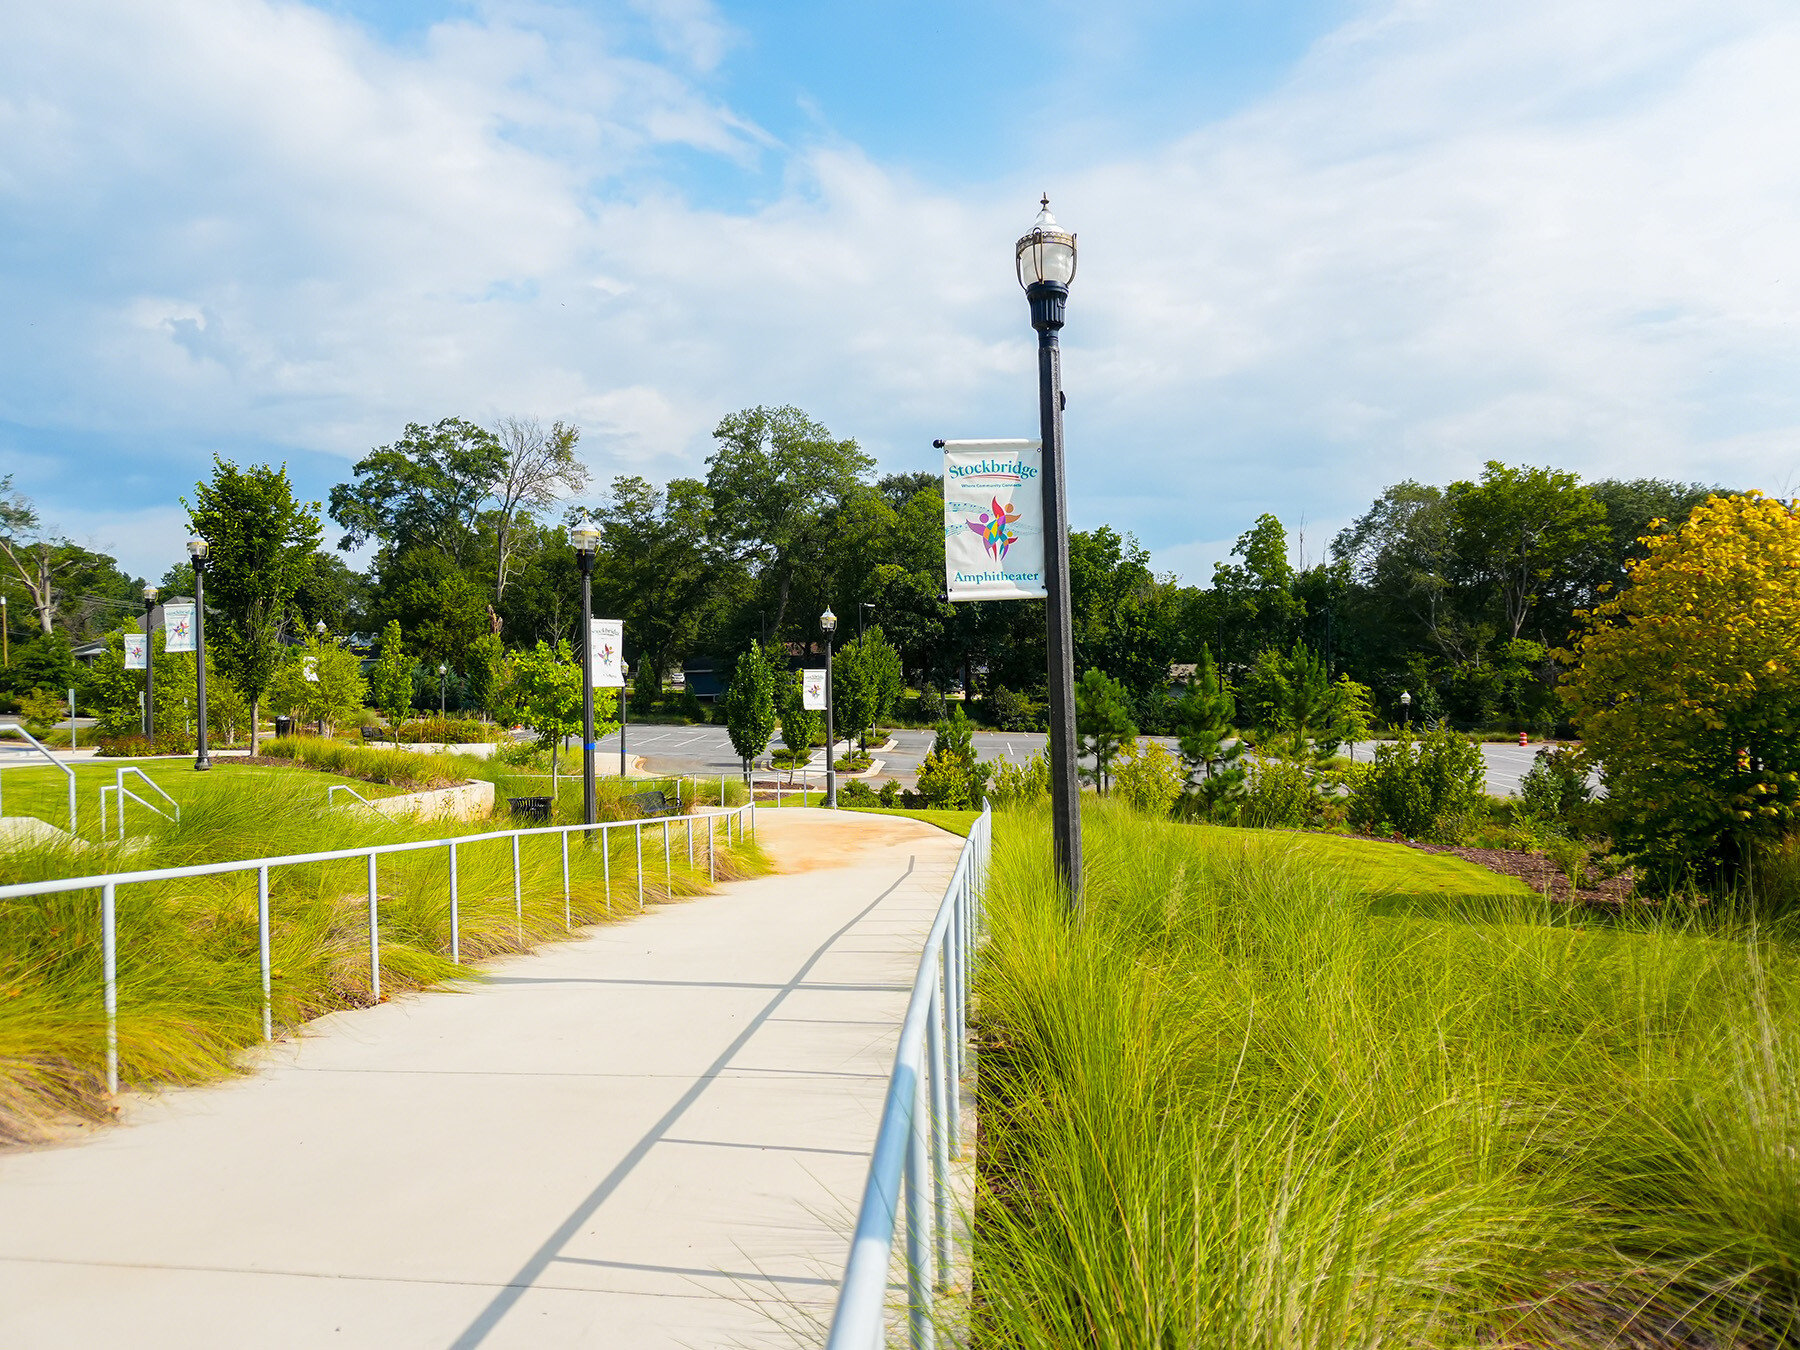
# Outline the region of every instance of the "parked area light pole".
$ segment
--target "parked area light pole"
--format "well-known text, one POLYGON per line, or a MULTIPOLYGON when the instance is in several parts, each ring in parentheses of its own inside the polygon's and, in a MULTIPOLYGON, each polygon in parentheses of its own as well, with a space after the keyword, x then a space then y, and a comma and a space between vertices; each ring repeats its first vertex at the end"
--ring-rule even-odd
POLYGON ((146 585, 142 592, 145 614, 144 626, 146 638, 145 649, 145 669, 144 736, 151 741, 151 749, 154 753, 154 699, 153 666, 154 660, 153 617, 158 590, 154 585, 146 585))
POLYGON ((583 823, 593 825, 597 818, 597 803, 595 783, 595 753, 593 677, 591 581, 594 562, 601 536, 599 528, 585 516, 569 529, 569 542, 576 551, 581 580, 581 626, 583 733, 583 823))
POLYGON ((7 607, 7 597, 0 594, 0 663, 10 668, 9 637, 9 615, 7 607))
POLYGON ((447 664, 440 662, 438 669, 440 677, 440 722, 446 721, 447 716, 446 710, 447 664))
POLYGON ((835 745, 832 672, 832 641, 838 619, 828 606, 820 617, 820 626, 825 636, 825 702, 827 741, 826 792, 825 807, 837 808, 837 785, 835 765, 835 745))
POLYGON ((1412 699, 1409 691, 1403 691, 1400 700, 1403 711, 1403 724, 1406 730, 1410 732, 1410 707, 1412 699))
POLYGON ((211 767, 208 744, 208 721, 204 622, 205 608, 203 578, 209 550, 208 542, 201 537, 188 541, 187 548, 193 565, 195 589, 195 627, 197 703, 197 749, 195 771, 208 771, 211 767))
POLYGON ((622 784, 627 778, 627 749, 628 701, 631 669, 627 663, 621 660, 620 667, 621 682, 619 691, 620 735, 619 762, 619 774, 622 784))
POLYGON ((1031 230, 1015 244, 1016 275, 1028 298, 1031 322, 1039 337, 1038 364, 1043 477, 1050 769, 1055 867, 1073 914, 1081 913, 1081 863, 1080 790, 1076 754, 1071 597, 1059 334, 1063 326, 1068 290, 1076 271, 1076 236, 1061 229, 1050 211, 1046 193, 1031 230))

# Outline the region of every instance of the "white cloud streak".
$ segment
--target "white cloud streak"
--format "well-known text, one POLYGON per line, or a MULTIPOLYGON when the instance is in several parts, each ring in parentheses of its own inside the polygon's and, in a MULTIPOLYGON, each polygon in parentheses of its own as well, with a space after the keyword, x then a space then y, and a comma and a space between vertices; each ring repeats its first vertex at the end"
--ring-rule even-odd
MULTIPOLYGON (((504 4, 435 28, 415 51, 388 48, 354 25, 291 2, 200 0, 157 6, 74 0, 10 14, 0 87, 0 297, 21 321, 0 338, 0 419, 48 432, 189 437, 198 448, 239 441, 354 457, 416 419, 525 413, 576 420, 601 474, 694 472, 719 415, 752 402, 794 402, 915 468, 930 434, 1030 434, 1033 355, 1006 256, 1050 161, 998 167, 990 185, 953 192, 835 143, 784 149, 707 93, 707 77, 734 49, 731 28, 698 0, 633 0, 666 51, 661 63, 627 51, 607 25, 553 8, 504 4), (781 186, 761 205, 697 207, 663 173, 670 153, 780 168, 781 186)), ((1309 547, 1393 480, 1475 474, 1485 458, 1565 464, 1592 475, 1653 473, 1779 487, 1799 469, 1800 297, 1788 256, 1800 202, 1800 24, 1789 7, 1750 0, 1654 0, 1491 6, 1401 0, 1333 34, 1274 92, 1229 120, 1058 170, 1051 192, 1084 243, 1066 358, 1076 522, 1132 528, 1193 580, 1260 511, 1310 518, 1309 547)))

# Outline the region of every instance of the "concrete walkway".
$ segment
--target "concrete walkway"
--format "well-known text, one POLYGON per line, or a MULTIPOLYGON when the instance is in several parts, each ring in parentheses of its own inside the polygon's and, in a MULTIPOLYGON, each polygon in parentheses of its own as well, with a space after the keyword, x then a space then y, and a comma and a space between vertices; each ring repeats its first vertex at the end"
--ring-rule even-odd
POLYGON ((791 871, 673 906, 491 968, 488 982, 327 1018, 269 1053, 255 1074, 219 1088, 174 1092, 129 1107, 125 1123, 69 1145, 0 1156, 0 1345, 26 1347, 693 1347, 817 1345, 831 1306, 921 939, 946 884, 962 841, 905 819, 785 809, 758 813, 763 844, 791 871))

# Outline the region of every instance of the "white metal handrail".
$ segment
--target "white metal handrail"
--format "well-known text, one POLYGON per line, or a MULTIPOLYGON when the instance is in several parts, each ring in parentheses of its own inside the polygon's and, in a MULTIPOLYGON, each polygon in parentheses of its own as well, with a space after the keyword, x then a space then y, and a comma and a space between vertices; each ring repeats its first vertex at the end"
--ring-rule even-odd
MULTIPOLYGON (((512 845, 516 917, 522 931, 523 906, 519 846, 523 836, 561 835, 565 925, 572 928, 568 835, 598 831, 602 842, 604 886, 611 911, 610 852, 604 847, 607 830, 631 828, 636 838, 638 909, 643 909, 643 826, 662 824, 666 873, 672 878, 670 832, 674 819, 657 821, 632 820, 558 826, 538 826, 418 841, 409 841, 329 851, 42 880, 0 886, 0 901, 95 889, 101 890, 102 942, 107 1040, 107 1080, 109 1092, 118 1090, 116 891, 119 886, 179 880, 249 871, 258 873, 258 928, 264 1040, 272 1039, 269 877, 271 868, 366 858, 371 984, 373 996, 380 999, 381 979, 377 877, 380 856, 447 847, 449 860, 448 895, 452 960, 460 964, 460 946, 457 849, 472 843, 509 839, 512 845)), ((728 843, 755 836, 755 808, 753 803, 708 815, 707 845, 709 874, 716 880, 715 830, 722 820, 728 843)), ((693 858, 693 817, 687 817, 689 859, 693 858)))
POLYGON ((936 1345, 932 1295, 949 1287, 951 1264, 950 1163, 961 1151, 961 1085, 963 1077, 974 950, 980 927, 992 832, 992 808, 985 805, 966 842, 926 940, 901 1031, 869 1171, 827 1345, 829 1350, 873 1350, 886 1344, 885 1304, 904 1177, 909 1346, 918 1350, 936 1345))
POLYGON ((347 793, 357 801, 365 806, 370 806, 370 801, 347 784, 336 784, 328 787, 327 800, 328 806, 335 804, 335 795, 340 791, 347 793))
POLYGON ((67 776, 69 826, 68 831, 72 837, 76 832, 77 812, 77 791, 74 771, 70 766, 57 759, 40 741, 22 726, 14 724, 0 725, 0 733, 16 733, 24 738, 36 752, 52 766, 61 770, 67 776))

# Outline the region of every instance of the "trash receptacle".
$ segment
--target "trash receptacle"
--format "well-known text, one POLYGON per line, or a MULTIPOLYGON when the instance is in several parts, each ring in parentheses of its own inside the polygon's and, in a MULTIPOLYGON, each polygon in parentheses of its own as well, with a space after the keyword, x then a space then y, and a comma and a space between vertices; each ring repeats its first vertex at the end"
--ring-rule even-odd
POLYGON ((548 823, 554 799, 548 796, 508 797, 508 803, 513 817, 548 823))
POLYGON ((284 715, 274 718, 275 736, 279 738, 286 738, 293 734, 294 718, 284 715))

